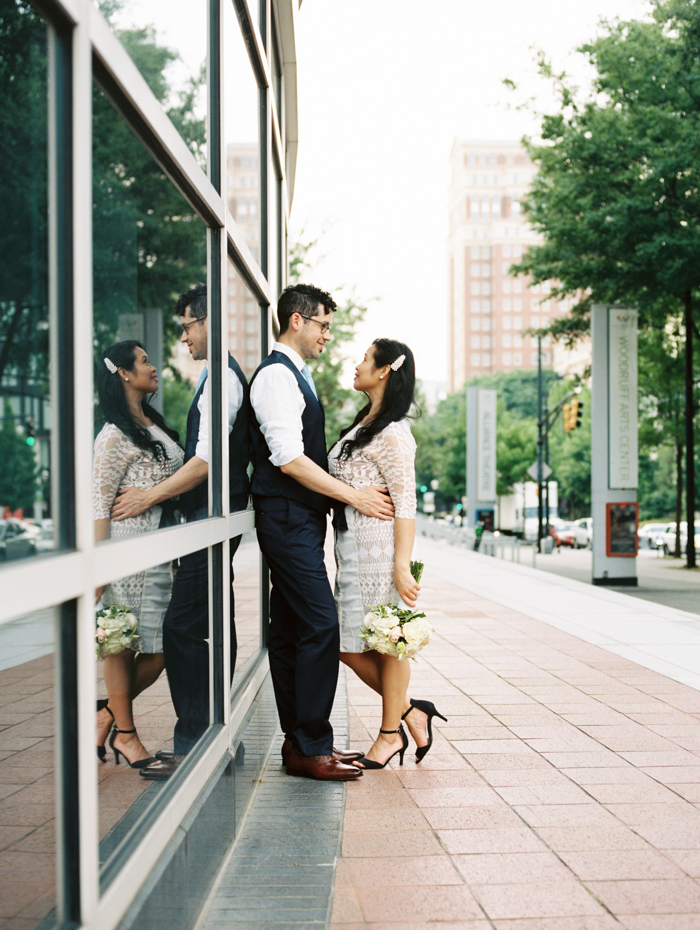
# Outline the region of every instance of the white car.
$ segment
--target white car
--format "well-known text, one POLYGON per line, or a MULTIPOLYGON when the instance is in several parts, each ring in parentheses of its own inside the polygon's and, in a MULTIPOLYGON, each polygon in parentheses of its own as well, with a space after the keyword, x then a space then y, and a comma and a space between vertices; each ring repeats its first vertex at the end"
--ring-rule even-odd
POLYGON ((658 549, 663 547, 663 534, 666 528, 667 524, 663 523, 647 523, 639 528, 638 534, 639 544, 640 548, 647 548, 658 549))
POLYGON ((592 543, 592 528, 593 526, 592 517, 578 519, 574 523, 574 548, 590 548, 592 543))
MULTIPOLYGON (((676 538, 676 523, 675 522, 667 524, 662 536, 662 545, 664 556, 675 554, 676 538)), ((680 522, 680 543, 681 557, 684 557, 687 544, 687 521, 680 522)), ((696 551, 700 551, 700 523, 695 523, 695 545, 696 551)))

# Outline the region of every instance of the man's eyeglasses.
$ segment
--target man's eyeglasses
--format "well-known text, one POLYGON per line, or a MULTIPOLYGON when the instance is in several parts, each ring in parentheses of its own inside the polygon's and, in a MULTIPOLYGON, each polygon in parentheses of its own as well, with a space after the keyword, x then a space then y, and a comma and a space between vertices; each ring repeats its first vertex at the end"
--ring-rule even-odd
POLYGON ((190 322, 186 324, 180 324, 183 334, 187 335, 189 330, 195 323, 199 322, 203 322, 203 320, 207 318, 206 315, 204 317, 195 319, 190 322))
POLYGON ((303 317, 305 320, 316 323, 320 327, 322 335, 329 332, 331 328, 331 322, 321 322, 313 318, 300 313, 299 315, 303 317))

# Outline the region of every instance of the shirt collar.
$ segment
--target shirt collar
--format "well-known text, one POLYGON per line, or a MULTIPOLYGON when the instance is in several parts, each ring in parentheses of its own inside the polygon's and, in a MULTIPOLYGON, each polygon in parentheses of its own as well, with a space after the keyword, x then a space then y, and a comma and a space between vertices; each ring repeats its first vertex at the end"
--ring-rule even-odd
POLYGON ((288 346, 279 342, 275 342, 273 345, 273 351, 277 351, 287 356, 293 363, 299 371, 301 371, 305 363, 303 358, 299 354, 288 346))

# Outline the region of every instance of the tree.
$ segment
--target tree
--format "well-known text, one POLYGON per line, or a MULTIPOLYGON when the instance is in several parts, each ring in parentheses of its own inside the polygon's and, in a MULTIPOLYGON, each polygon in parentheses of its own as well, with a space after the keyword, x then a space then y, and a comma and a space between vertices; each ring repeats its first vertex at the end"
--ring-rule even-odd
POLYGON ((16 421, 9 401, 5 399, 2 420, 0 424, 0 456, 3 466, 0 470, 0 514, 3 507, 8 507, 13 511, 19 509, 30 512, 37 497, 39 471, 32 448, 27 445, 23 436, 19 435, 16 430, 16 421))
MULTIPOLYGON (((583 295, 569 319, 554 323, 551 332, 573 342, 587 329, 591 303, 631 303, 639 307, 642 325, 665 326, 670 298, 682 312, 685 343, 685 423, 687 520, 694 523, 695 500, 693 419, 696 405, 693 393, 693 294, 700 284, 700 188, 697 175, 700 152, 700 12, 695 0, 666 0, 655 5, 651 22, 606 23, 603 36, 581 49, 597 71, 591 96, 583 100, 541 57, 540 71, 552 79, 559 94, 560 111, 542 118, 542 144, 525 143, 539 170, 524 207, 530 222, 543 237, 543 243, 530 249, 513 271, 530 274, 535 282, 555 280, 554 296, 583 295)), ((688 566, 696 564, 693 540, 689 533, 688 566)))
MULTIPOLYGON (((350 381, 344 374, 350 360, 346 349, 355 337, 357 327, 363 320, 368 308, 367 304, 359 300, 352 290, 345 296, 343 287, 332 293, 339 307, 333 314, 331 342, 326 344, 323 354, 313 365, 314 382, 325 412, 325 427, 326 443, 329 448, 336 442, 342 429, 347 428, 366 399, 364 395, 343 386, 343 381, 350 381)), ((289 267, 289 284, 300 283, 309 277, 313 266, 318 260, 317 252, 319 240, 305 240, 303 231, 300 238, 290 246, 289 267)))

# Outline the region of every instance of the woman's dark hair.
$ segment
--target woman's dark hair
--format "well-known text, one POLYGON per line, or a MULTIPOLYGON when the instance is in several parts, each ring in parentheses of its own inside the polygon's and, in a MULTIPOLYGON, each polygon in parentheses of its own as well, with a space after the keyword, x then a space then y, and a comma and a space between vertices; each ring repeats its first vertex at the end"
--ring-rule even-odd
MULTIPOLYGON (((96 383, 99 400, 105 422, 114 424, 138 447, 152 453, 158 461, 169 458, 163 442, 152 438, 149 431, 135 420, 128 406, 123 385, 117 369, 122 368, 133 372, 135 361, 135 348, 144 348, 142 344, 135 340, 126 340, 110 346, 102 353, 96 367, 96 383), (104 360, 110 361, 108 366, 104 360)), ((142 405, 143 413, 175 441, 179 443, 179 433, 168 427, 162 415, 144 399, 142 405)))
MULTIPOLYGON (((403 363, 395 370, 390 370, 386 387, 379 412, 371 421, 360 428, 354 437, 342 442, 339 458, 349 458, 355 450, 363 447, 391 423, 409 417, 411 407, 415 408, 414 418, 421 415, 415 400, 415 365, 413 353, 407 345, 391 339, 379 338, 372 343, 375 348, 374 359, 375 368, 381 368, 396 362, 403 355, 403 363)), ((369 402, 358 412, 351 426, 341 432, 341 439, 361 420, 367 415, 371 407, 369 402)))

